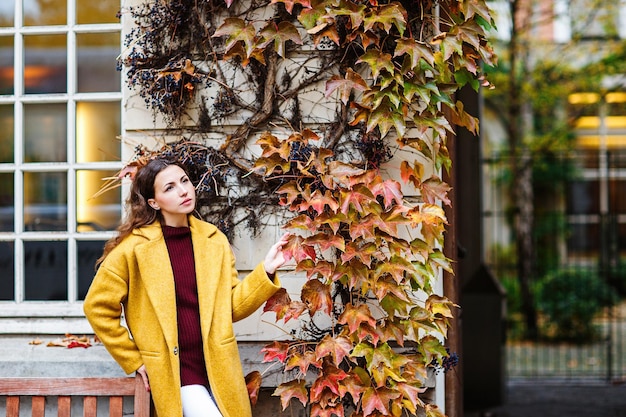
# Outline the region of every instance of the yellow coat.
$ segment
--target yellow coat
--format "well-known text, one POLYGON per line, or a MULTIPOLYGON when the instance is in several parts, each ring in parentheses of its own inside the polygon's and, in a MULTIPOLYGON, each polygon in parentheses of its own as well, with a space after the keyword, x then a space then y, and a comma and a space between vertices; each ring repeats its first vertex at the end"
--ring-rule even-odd
MULTIPOLYGON (((159 222, 136 230, 111 251, 99 268, 84 302, 84 311, 93 329, 112 356, 127 374, 136 371, 142 364, 146 366, 157 417, 182 417, 176 304, 173 274, 166 245, 159 222), (123 313, 129 332, 119 323, 123 313)), ((232 323, 254 313, 280 286, 278 279, 270 280, 261 264, 243 280, 238 280, 233 255, 226 237, 213 225, 190 216, 189 220, 194 251, 204 355, 211 388, 218 406, 224 417, 250 417, 251 410, 232 323)))

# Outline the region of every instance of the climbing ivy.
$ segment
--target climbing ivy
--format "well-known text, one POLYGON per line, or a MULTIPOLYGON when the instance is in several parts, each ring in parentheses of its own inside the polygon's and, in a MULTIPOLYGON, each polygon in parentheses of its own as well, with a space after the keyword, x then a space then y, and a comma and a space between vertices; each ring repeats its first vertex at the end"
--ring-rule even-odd
MULTIPOLYGON (((284 227, 293 232, 285 252, 307 279, 299 295, 279 291, 263 308, 283 323, 297 318, 301 326, 286 339, 274 341, 263 349, 266 362, 278 361, 287 375, 275 392, 285 409, 294 398, 310 408, 311 416, 401 416, 423 409, 427 416, 442 416, 440 409, 419 399, 430 369, 449 365, 452 355, 443 346, 456 305, 433 290, 442 270, 453 272, 449 261, 441 251, 447 221, 441 204, 450 204, 441 172, 451 167, 446 141, 458 125, 477 133, 478 122, 454 96, 458 88, 488 86, 481 72, 482 63, 495 65, 495 57, 484 36, 494 25, 484 0, 443 1, 258 0, 153 0, 123 10, 133 21, 120 62, 129 85, 178 138, 153 151, 138 146, 135 164, 163 154, 183 159, 193 173, 207 219, 220 222, 227 232, 240 222, 255 230, 267 213, 284 213, 284 227)), ((257 371, 247 377, 253 403, 262 379, 257 371)))

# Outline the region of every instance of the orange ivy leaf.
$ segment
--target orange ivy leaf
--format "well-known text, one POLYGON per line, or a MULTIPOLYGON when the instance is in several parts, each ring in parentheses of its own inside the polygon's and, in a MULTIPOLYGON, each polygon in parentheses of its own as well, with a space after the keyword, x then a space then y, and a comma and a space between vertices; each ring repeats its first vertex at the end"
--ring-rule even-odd
POLYGON ((225 43, 225 50, 228 51, 241 41, 245 46, 246 58, 251 56, 256 44, 256 30, 252 24, 247 24, 243 19, 230 17, 225 19, 223 24, 216 30, 212 37, 218 37, 227 36, 227 39, 225 43))
POLYGON ((286 372, 297 367, 302 375, 306 374, 310 366, 313 366, 321 370, 322 365, 321 360, 317 359, 314 351, 308 350, 303 353, 297 353, 291 356, 287 362, 285 369, 286 372))
POLYGON ((390 4, 381 6, 377 10, 373 10, 364 20, 364 31, 370 31, 377 27, 382 27, 388 34, 394 25, 402 37, 406 28, 406 24, 408 16, 406 10, 398 3, 395 2, 390 4))
POLYGON ((262 377, 259 371, 253 371, 245 376, 245 380, 247 389, 251 404, 254 406, 257 402, 262 380, 262 377))
POLYGON ((276 319, 279 320, 283 318, 291 303, 291 299, 285 288, 281 288, 267 300, 263 308, 263 312, 267 312, 271 311, 276 313, 276 319))
POLYGON ((380 412, 384 416, 390 415, 389 406, 390 401, 402 395, 399 392, 391 390, 387 388, 375 388, 369 387, 362 396, 362 405, 364 417, 371 415, 376 411, 380 412))
POLYGON ((306 381, 303 379, 297 379, 284 383, 280 384, 275 390, 272 395, 275 396, 280 396, 282 408, 283 412, 287 408, 291 399, 294 398, 298 399, 305 407, 308 401, 308 395, 306 387, 306 381))
POLYGON ((369 309, 366 304, 361 304, 355 307, 352 303, 348 303, 344 311, 340 316, 338 320, 338 324, 346 324, 351 334, 352 333, 356 332, 360 325, 365 322, 374 328, 376 325, 376 320, 373 318, 369 309))
POLYGON ((399 382, 396 386, 396 389, 401 393, 404 400, 405 407, 412 413, 416 412, 418 406, 420 407, 424 407, 424 402, 417 396, 426 391, 426 388, 413 384, 403 382, 399 382))
POLYGON ((364 212, 364 206, 376 201, 374 196, 368 188, 363 186, 359 186, 355 190, 341 191, 340 198, 340 210, 343 214, 348 215, 350 210, 350 206, 354 207, 357 212, 364 212))
POLYGON ((276 359, 283 363, 285 362, 288 352, 289 348, 289 344, 287 343, 277 341, 273 341, 272 343, 265 346, 261 349, 261 352, 265 352, 263 362, 270 362, 276 359))
POLYGON ((432 67, 435 65, 435 60, 434 53, 428 45, 412 38, 401 38, 396 41, 396 47, 394 53, 394 58, 405 54, 409 56, 411 68, 417 68, 420 64, 419 62, 421 58, 432 67))
POLYGON ((342 370, 326 363, 323 367, 322 371, 313 383, 310 390, 310 399, 312 403, 316 402, 322 397, 322 393, 327 387, 334 395, 339 395, 339 382, 347 378, 348 374, 342 370))
POLYGON ((439 406, 432 404, 428 403, 426 404, 425 405, 425 413, 426 417, 446 417, 442 410, 437 407, 439 406))
POLYGON ((309 280, 303 285, 301 293, 301 300, 306 304, 311 316, 315 314, 318 311, 322 311, 331 316, 332 306, 332 299, 329 286, 316 279, 309 280))
POLYGON ((302 45, 302 40, 298 31, 291 22, 283 21, 277 25, 274 21, 271 21, 260 31, 260 35, 263 41, 258 47, 264 48, 273 42, 274 48, 278 55, 284 58, 285 56, 286 42, 291 41, 299 45, 302 45))
POLYGON ((424 174, 424 167, 420 162, 414 161, 412 168, 408 161, 402 161, 400 168, 400 172, 401 178, 405 183, 411 183, 417 188, 421 183, 421 179, 424 174))
POLYGON ((327 334, 317 346, 315 350, 315 356, 318 361, 328 356, 333 357, 333 363, 338 367, 344 358, 349 356, 353 346, 349 339, 343 336, 333 337, 327 334))
POLYGON ((375 79, 379 76, 381 71, 383 70, 390 74, 394 74, 395 71, 391 55, 387 53, 384 53, 376 49, 370 49, 358 59, 356 63, 367 63, 371 70, 373 78, 375 79))
POLYGON ((287 12, 291 14, 293 9, 294 5, 299 4, 305 8, 311 9, 311 4, 310 0, 271 0, 271 3, 274 4, 279 3, 283 3, 287 12))
POLYGON ((371 266, 373 256, 378 253, 378 248, 375 244, 371 242, 364 244, 353 242, 347 242, 345 252, 341 256, 341 260, 345 263, 350 261, 355 257, 361 261, 365 265, 369 267, 371 266))
POLYGON ((339 90, 341 100, 345 105, 348 101, 352 90, 364 91, 370 88, 360 75, 349 68, 344 78, 339 75, 332 76, 326 83, 325 96, 328 98, 335 90, 339 90))
POLYGON ((318 245, 321 251, 325 251, 331 248, 334 248, 344 252, 345 248, 345 242, 344 238, 338 235, 331 235, 321 232, 309 237, 304 240, 304 244, 309 245, 318 245))
POLYGON ((386 180, 384 181, 378 181, 374 183, 371 187, 372 193, 376 196, 382 196, 383 198, 385 208, 388 209, 392 206, 394 202, 397 204, 403 204, 403 195, 400 184, 394 180, 386 180))
POLYGON ((311 412, 311 417, 344 417, 344 408, 342 404, 337 404, 323 407, 321 403, 316 403, 312 405, 311 412))
POLYGON ((451 205, 451 202, 447 196, 447 193, 451 190, 450 186, 439 178, 433 175, 428 179, 422 182, 420 188, 424 201, 430 204, 435 204, 438 198, 442 202, 447 205, 451 205))
POLYGON ((331 190, 326 190, 324 194, 319 190, 315 190, 311 195, 309 201, 308 199, 309 206, 315 210, 318 215, 324 212, 324 207, 328 206, 332 213, 336 213, 338 208, 339 208, 339 204, 330 191, 331 190))

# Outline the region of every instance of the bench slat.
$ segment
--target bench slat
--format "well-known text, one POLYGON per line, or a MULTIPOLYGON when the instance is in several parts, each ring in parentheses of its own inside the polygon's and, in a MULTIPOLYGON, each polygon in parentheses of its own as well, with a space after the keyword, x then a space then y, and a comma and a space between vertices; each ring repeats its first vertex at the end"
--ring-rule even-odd
POLYGON ((45 417, 45 397, 41 396, 36 396, 32 397, 32 417, 45 417))
POLYGON ((9 417, 19 417, 20 400, 20 396, 9 396, 11 397, 7 397, 6 408, 6 416, 9 417))
POLYGON ((122 417, 123 415, 123 397, 116 396, 112 396, 109 400, 109 417, 122 417))
POLYGON ((106 378, 106 383, 103 384, 103 378, 61 378, 57 379, 49 378, 4 378, 0 379, 0 395, 22 395, 26 396, 47 395, 68 395, 81 396, 86 395, 107 396, 114 395, 133 396, 135 393, 135 383, 134 378, 106 378))
POLYGON ((97 397, 91 396, 86 396, 88 397, 84 397, 83 406, 83 416, 86 417, 97 417, 97 397))
POLYGON ((59 396, 58 399, 58 414, 57 412, 58 417, 71 417, 71 397, 67 396, 59 396))

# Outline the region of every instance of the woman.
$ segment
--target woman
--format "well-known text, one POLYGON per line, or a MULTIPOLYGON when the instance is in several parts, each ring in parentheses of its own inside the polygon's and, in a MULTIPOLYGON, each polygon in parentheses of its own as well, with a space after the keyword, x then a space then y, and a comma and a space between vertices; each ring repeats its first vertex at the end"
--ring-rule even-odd
POLYGON ((281 287, 275 272, 286 261, 281 250, 288 236, 284 236, 270 248, 263 262, 243 280, 238 279, 233 255, 226 237, 215 226, 193 217, 196 199, 194 187, 181 165, 165 159, 155 159, 136 172, 127 203, 127 218, 118 229, 118 235, 106 244, 97 272, 84 302, 84 311, 95 332, 112 356, 126 373, 137 372, 142 376, 146 389, 150 390, 158 417, 251 417, 250 406, 232 323, 250 315, 281 287), (128 330, 121 323, 122 314, 128 330))

